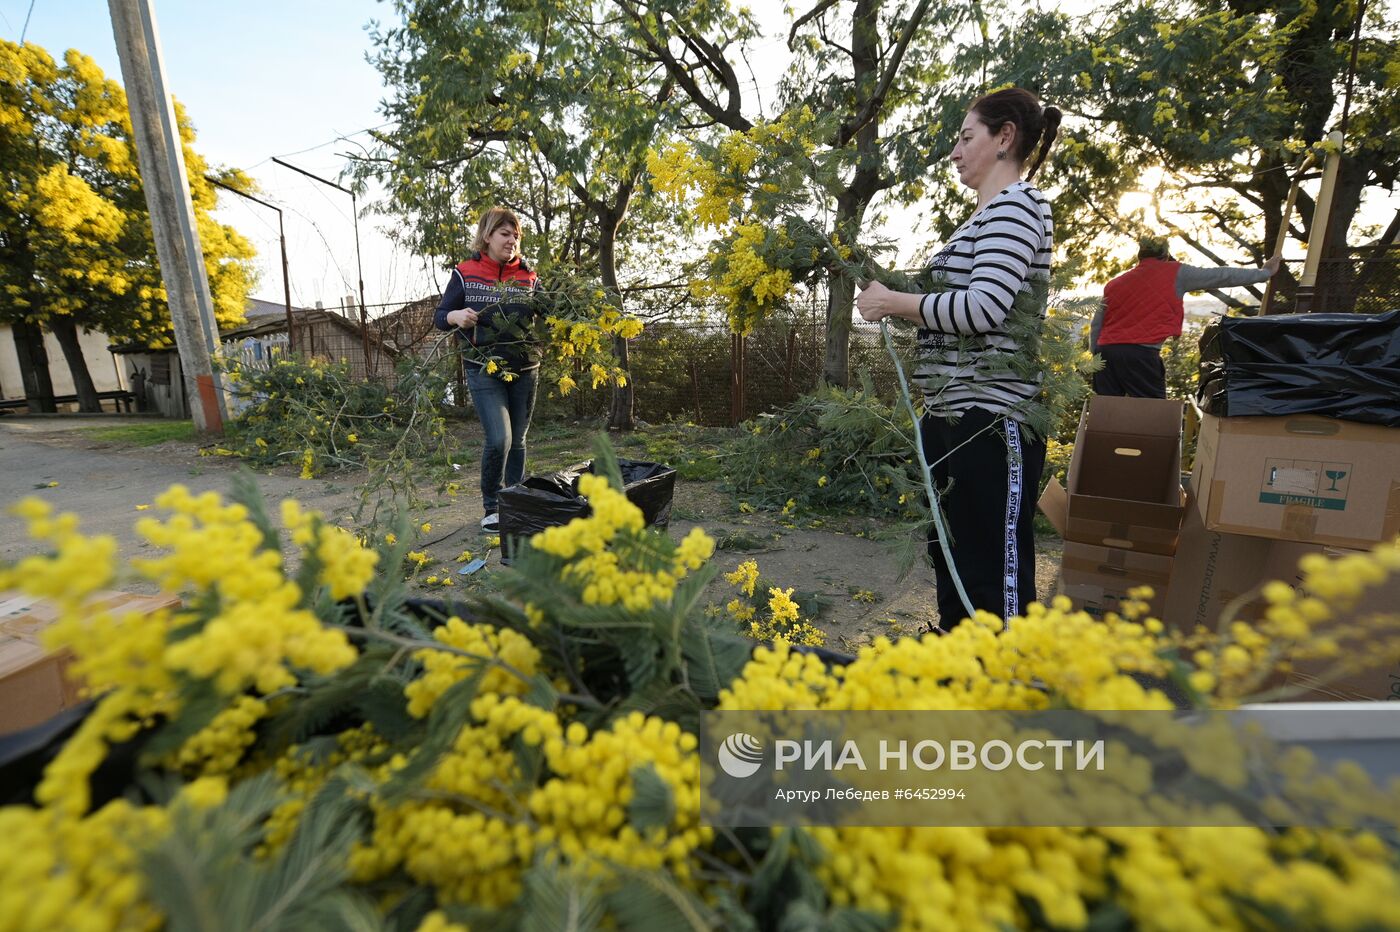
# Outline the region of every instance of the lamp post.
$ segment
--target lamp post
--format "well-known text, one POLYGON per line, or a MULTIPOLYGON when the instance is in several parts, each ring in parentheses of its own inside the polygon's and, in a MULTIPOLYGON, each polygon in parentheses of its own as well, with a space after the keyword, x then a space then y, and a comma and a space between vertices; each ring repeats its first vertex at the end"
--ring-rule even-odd
POLYGON ((279 226, 279 238, 284 286, 284 300, 288 330, 288 355, 295 351, 294 323, 290 303, 288 261, 283 222, 283 211, 274 205, 232 187, 206 174, 206 180, 217 187, 273 210, 277 213, 279 226))
POLYGON ((367 373, 372 372, 368 335, 367 318, 358 227, 357 199, 354 191, 275 157, 271 161, 305 176, 350 195, 352 200, 352 219, 354 230, 356 249, 362 343, 367 373))

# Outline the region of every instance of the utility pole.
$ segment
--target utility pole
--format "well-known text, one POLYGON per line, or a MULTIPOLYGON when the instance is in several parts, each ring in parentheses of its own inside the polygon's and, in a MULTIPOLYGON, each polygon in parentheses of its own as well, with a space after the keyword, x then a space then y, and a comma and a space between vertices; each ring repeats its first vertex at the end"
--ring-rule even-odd
POLYGON ((290 356, 295 350, 294 323, 290 301, 288 262, 282 210, 274 205, 230 186, 206 174, 205 179, 215 186, 275 211, 278 217, 282 272, 284 284, 284 301, 288 334, 288 344, 287 351, 290 356))
POLYGON ((352 219, 356 248, 359 301, 359 315, 361 324, 362 344, 367 376, 374 375, 376 367, 372 365, 369 340, 359 237, 357 199, 354 191, 275 157, 270 160, 275 163, 342 192, 349 194, 352 200, 352 219))
POLYGON ((223 433, 224 403, 221 381, 212 364, 218 333, 186 174, 181 140, 171 97, 166 88, 152 0, 109 0, 109 9, 137 145, 138 160, 182 370, 184 386, 195 428, 197 432, 217 435, 223 433))

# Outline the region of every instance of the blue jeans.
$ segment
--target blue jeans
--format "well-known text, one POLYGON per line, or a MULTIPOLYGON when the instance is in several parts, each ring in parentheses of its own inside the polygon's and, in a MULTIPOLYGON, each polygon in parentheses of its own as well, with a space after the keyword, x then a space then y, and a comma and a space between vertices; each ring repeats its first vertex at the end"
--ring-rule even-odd
POLYGON ((466 377, 471 396, 485 435, 485 444, 481 465, 481 489, 484 509, 487 514, 498 511, 497 495, 502 487, 517 484, 523 479, 526 456, 526 439, 536 393, 538 369, 516 373, 516 378, 508 382, 494 375, 487 375, 480 366, 466 366, 466 377))

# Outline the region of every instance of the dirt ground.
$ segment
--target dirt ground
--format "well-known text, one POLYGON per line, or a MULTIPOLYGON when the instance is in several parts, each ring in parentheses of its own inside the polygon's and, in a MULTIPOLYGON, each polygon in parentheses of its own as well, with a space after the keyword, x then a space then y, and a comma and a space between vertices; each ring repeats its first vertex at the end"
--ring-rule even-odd
MULTIPOLYGON (((897 559, 889 543, 871 539, 882 530, 880 522, 871 518, 820 516, 821 527, 808 527, 814 517, 796 522, 771 513, 741 514, 733 497, 711 482, 677 482, 670 533, 678 539, 698 524, 721 543, 715 561, 726 572, 748 559, 756 560, 764 578, 793 589, 803 604, 817 606, 814 623, 828 633, 828 646, 850 651, 878 636, 917 634, 937 619, 931 570, 919 565, 902 581, 897 578, 897 559)), ((140 422, 136 418, 108 416, 98 418, 13 416, 0 419, 0 504, 7 505, 26 495, 37 495, 81 516, 85 531, 114 534, 126 556, 150 552, 132 531, 139 509, 174 482, 183 483, 193 491, 228 492, 239 461, 225 457, 201 455, 197 442, 169 441, 145 448, 95 438, 92 430, 140 422)), ((418 575, 423 595, 446 596, 463 590, 425 584, 431 574, 469 585, 481 576, 459 577, 457 559, 465 549, 482 556, 490 540, 478 527, 482 513, 476 496, 464 493, 453 499, 442 495, 414 515, 414 523, 432 525, 414 546, 434 558, 418 575)), ((257 483, 269 501, 290 497, 348 525, 359 499, 355 489, 361 475, 345 472, 301 481, 293 468, 258 474, 257 483)), ((577 432, 544 430, 538 453, 532 451, 531 472, 542 472, 589 457, 588 442, 577 432)), ((0 562, 9 562, 42 548, 26 538, 18 519, 0 514, 0 562)), ((1055 537, 1037 541, 1037 589, 1044 597, 1054 586, 1062 543, 1055 537)), ((732 597, 732 587, 717 577, 709 596, 720 606, 732 597)), ((465 488, 475 487, 475 462, 462 463, 465 488)), ((472 426, 460 426, 463 449, 473 449, 472 426)), ((485 574, 500 570, 498 554, 492 550, 485 574)), ((121 586, 138 592, 142 585, 133 579, 121 586)))

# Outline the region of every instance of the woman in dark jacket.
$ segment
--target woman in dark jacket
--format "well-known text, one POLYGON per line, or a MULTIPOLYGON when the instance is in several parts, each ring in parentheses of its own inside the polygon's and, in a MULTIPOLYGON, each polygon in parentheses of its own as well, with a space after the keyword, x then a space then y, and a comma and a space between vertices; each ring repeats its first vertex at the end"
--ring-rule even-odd
POLYGON ((532 326, 535 309, 530 299, 537 286, 537 276, 520 255, 522 232, 518 215, 505 207, 492 207, 481 216, 472 246, 473 255, 456 266, 435 315, 435 326, 442 330, 456 330, 463 353, 468 386, 486 438, 481 465, 481 490, 485 515, 480 526, 491 532, 498 528, 498 490, 520 482, 524 475, 527 433, 535 399, 540 358, 532 326))

